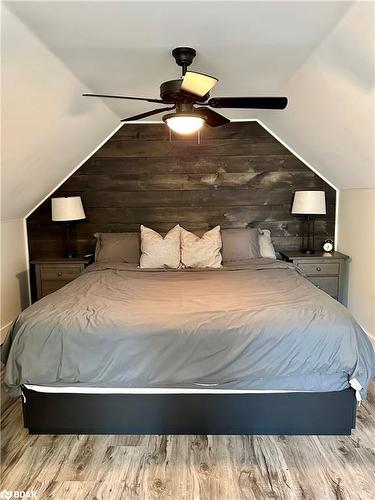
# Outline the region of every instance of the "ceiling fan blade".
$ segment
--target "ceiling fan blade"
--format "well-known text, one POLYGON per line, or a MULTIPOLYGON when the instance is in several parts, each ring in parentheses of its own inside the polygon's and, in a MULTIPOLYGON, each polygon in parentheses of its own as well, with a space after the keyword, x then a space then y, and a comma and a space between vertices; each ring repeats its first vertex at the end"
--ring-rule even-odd
POLYGON ((164 101, 157 99, 142 98, 136 97, 123 96, 113 95, 93 94, 91 93, 85 93, 81 95, 84 96, 96 97, 105 98, 109 98, 122 99, 133 100, 150 102, 155 103, 164 103, 164 101))
POLYGON ((217 83, 219 81, 215 77, 191 71, 187 71, 184 76, 181 86, 181 90, 201 97, 205 96, 217 83))
POLYGON ((230 123, 230 120, 222 115, 206 107, 199 107, 201 108, 196 108, 205 115, 207 125, 211 126, 212 127, 216 127, 230 123))
POLYGON ((123 122, 134 121, 150 116, 160 113, 164 111, 169 111, 175 109, 175 106, 171 107, 169 107, 161 108, 150 111, 136 115, 123 119, 120 121, 123 122))
POLYGON ((285 109, 288 103, 287 97, 215 97, 208 100, 208 105, 215 108, 231 108, 254 109, 285 109))

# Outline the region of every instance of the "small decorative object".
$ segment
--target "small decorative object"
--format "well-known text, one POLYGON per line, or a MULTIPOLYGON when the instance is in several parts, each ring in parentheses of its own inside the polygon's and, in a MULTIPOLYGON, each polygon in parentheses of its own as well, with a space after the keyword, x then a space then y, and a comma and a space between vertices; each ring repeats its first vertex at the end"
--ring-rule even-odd
POLYGON ((322 246, 323 251, 329 253, 333 251, 334 247, 334 243, 332 239, 325 239, 322 246))
POLYGON ((294 199, 291 213, 302 217, 303 221, 303 232, 302 253, 311 254, 315 252, 315 215, 326 215, 326 208, 325 191, 296 191, 294 195, 294 199), (311 224, 312 226, 312 236, 310 229, 311 224))
POLYGON ((71 238, 70 231, 72 222, 84 219, 86 218, 82 203, 80 196, 76 196, 72 197, 68 197, 52 198, 52 220, 56 222, 65 222, 65 228, 66 258, 72 258, 73 256, 71 248, 71 238))

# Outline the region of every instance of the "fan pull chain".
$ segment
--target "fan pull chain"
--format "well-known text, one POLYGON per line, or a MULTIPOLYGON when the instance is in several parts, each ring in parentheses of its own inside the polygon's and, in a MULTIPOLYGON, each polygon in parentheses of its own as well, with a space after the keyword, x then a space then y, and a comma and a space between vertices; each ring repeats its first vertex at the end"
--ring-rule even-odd
POLYGON ((197 136, 197 143, 199 146, 201 142, 200 129, 198 129, 197 136))
POLYGON ((172 140, 172 132, 170 128, 169 130, 169 141, 171 144, 172 140))

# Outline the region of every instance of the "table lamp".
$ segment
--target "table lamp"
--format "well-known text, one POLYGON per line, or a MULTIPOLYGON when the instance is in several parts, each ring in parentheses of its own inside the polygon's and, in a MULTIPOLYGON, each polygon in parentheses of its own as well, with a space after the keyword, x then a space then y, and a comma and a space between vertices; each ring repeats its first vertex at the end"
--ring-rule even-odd
POLYGON ((326 206, 325 191, 295 191, 291 214, 302 216, 304 223, 303 232, 302 253, 311 254, 315 252, 315 216, 326 214, 326 206), (307 226, 307 241, 305 245, 305 226, 307 226), (312 241, 311 243, 310 230, 310 225, 312 225, 312 241))
POLYGON ((52 198, 52 220, 56 222, 64 222, 65 225, 66 258, 73 258, 71 247, 71 236, 70 232, 71 228, 71 223, 75 221, 81 220, 86 218, 82 203, 80 196, 75 196, 71 197, 66 197, 52 198))

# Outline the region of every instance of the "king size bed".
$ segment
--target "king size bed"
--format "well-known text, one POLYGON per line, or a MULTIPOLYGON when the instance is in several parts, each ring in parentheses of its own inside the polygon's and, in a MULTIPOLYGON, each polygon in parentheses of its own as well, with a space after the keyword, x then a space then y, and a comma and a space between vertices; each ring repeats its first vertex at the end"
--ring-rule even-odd
POLYGON ((3 347, 2 354, 6 367, 5 385, 9 393, 16 396, 22 394, 25 425, 31 433, 282 434, 349 434, 354 426, 357 401, 366 396, 367 386, 374 375, 375 357, 370 341, 346 308, 310 283, 292 264, 274 259, 257 258, 229 263, 218 269, 140 269, 134 264, 110 262, 93 264, 78 278, 60 290, 33 304, 17 318, 3 347))

